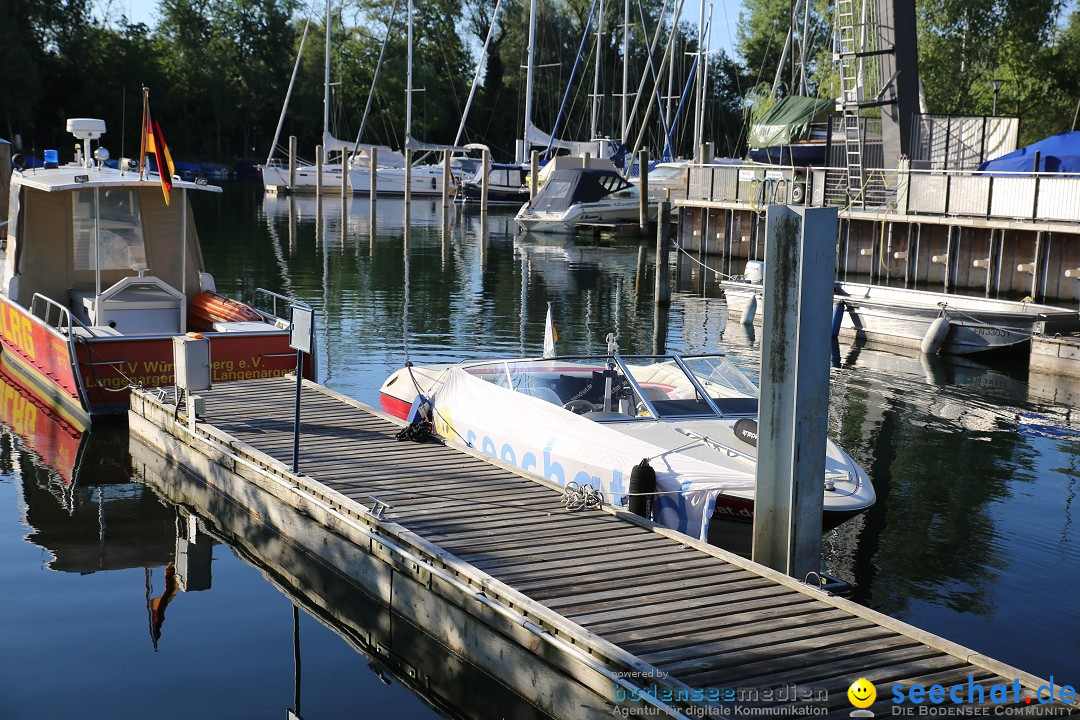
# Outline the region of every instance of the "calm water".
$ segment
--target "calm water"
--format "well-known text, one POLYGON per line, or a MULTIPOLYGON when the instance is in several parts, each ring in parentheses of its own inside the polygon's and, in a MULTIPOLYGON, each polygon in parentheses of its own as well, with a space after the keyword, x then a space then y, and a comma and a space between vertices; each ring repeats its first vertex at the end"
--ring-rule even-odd
MULTIPOLYGON (((306 604, 303 588, 291 587, 274 567, 237 546, 226 517, 195 520, 132 477, 124 429, 102 428, 80 442, 58 430, 41 443, 48 420, 3 386, 0 489, 0 719, 57 717, 75 712, 82 718, 282 717, 299 702, 302 718, 488 716, 491 705, 451 705, 405 686, 418 684, 363 652, 362 638, 306 604), (173 594, 166 571, 190 522, 199 524, 211 570, 200 585, 173 594)), ((853 599, 1061 684, 1080 684, 1080 532, 1073 520, 1080 470, 1080 382, 1032 376, 1014 359, 989 367, 966 361, 946 361, 840 344, 833 352, 831 435, 871 472, 879 504, 826 537, 826 563, 833 573, 855 584, 853 599)), ((651 253, 645 249, 591 247, 517 237, 510 215, 457 215, 443 234, 435 201, 415 202, 407 238, 400 201, 380 201, 373 232, 366 198, 353 201, 343 223, 339 200, 326 201, 320 219, 314 199, 289 200, 264 198, 251 187, 234 186, 195 205, 205 261, 222 292, 247 296, 258 286, 296 295, 317 308, 320 376, 326 385, 373 404, 381 381, 407 358, 418 363, 541 351, 546 303, 552 303, 562 353, 601 351, 611 331, 627 351, 725 349, 752 375, 760 352, 754 332, 732 323, 708 273, 684 260, 670 313, 653 323, 651 253)), ((394 649, 399 657, 432 657, 458 682, 461 662, 430 648, 421 634, 398 633, 394 649)), ((378 615, 357 594, 355 615, 361 625, 378 615)), ((499 706, 507 717, 523 717, 526 710, 505 697, 499 706)), ((285 554, 285 566, 303 564, 303 556, 285 554)))

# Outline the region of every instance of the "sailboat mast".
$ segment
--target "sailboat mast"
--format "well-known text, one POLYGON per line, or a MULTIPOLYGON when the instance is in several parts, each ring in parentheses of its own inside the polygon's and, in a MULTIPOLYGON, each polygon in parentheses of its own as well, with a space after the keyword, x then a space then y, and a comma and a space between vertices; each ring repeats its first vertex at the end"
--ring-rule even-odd
POLYGON ((694 141, 693 156, 698 163, 703 162, 701 147, 703 136, 702 120, 704 101, 704 85, 701 67, 706 60, 703 50, 704 44, 705 14, 705 0, 699 0, 699 22, 697 50, 698 54, 697 71, 695 75, 697 99, 694 128, 694 141))
POLYGON ((603 0, 599 0, 599 8, 596 37, 594 81, 591 118, 591 135, 590 139, 594 140, 598 139, 598 132, 599 88, 601 57, 601 50, 603 38, 602 34, 603 30, 604 3, 603 0))
POLYGON ((405 156, 407 164, 411 164, 410 150, 412 143, 412 137, 411 133, 412 125, 413 66, 413 13, 414 9, 412 0, 409 0, 407 6, 407 72, 405 134, 405 156))
POLYGON ((630 4, 629 0, 624 0, 623 35, 623 62, 621 108, 621 116, 620 120, 621 134, 620 141, 625 143, 628 133, 627 121, 628 105, 628 67, 630 12, 630 4))
POLYGON ((536 0, 530 0, 527 58, 525 99, 524 110, 524 120, 523 141, 516 159, 520 164, 529 161, 530 150, 529 137, 529 129, 532 123, 533 82, 534 78, 535 43, 536 11, 536 0))
POLYGON ((324 162, 329 160, 329 151, 327 147, 327 141, 329 134, 330 92, 330 56, 331 34, 331 0, 327 0, 325 18, 325 56, 324 79, 324 91, 323 134, 322 141, 324 162))

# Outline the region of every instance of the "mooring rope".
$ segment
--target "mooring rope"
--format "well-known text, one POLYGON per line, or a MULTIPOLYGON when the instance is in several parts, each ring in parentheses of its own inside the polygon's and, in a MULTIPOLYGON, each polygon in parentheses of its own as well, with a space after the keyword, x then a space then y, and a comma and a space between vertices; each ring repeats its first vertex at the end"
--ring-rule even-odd
POLYGON ((567 483, 564 489, 564 505, 567 510, 596 509, 601 507, 603 503, 603 494, 598 490, 589 485, 580 485, 572 481, 567 483))

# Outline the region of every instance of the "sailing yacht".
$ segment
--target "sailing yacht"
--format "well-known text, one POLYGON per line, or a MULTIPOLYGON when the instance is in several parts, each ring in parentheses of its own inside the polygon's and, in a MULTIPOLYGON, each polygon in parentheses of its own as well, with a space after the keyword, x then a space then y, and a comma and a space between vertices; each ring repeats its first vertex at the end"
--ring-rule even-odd
POLYGON ((325 192, 339 192, 343 181, 342 175, 346 152, 352 150, 353 144, 334 138, 329 131, 330 88, 331 8, 330 0, 327 0, 325 14, 326 37, 325 42, 322 157, 321 170, 318 164, 298 162, 292 179, 288 164, 272 156, 277 145, 299 65, 309 27, 305 27, 293 72, 269 155, 265 164, 259 167, 265 190, 269 195, 281 192, 318 192, 320 188, 325 192), (331 162, 331 153, 337 153, 339 159, 335 162, 331 162))

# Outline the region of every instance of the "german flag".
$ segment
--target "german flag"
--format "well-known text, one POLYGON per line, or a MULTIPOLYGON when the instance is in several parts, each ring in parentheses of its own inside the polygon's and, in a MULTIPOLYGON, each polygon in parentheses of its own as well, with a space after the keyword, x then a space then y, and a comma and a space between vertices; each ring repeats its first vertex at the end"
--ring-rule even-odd
POLYGON ((153 155, 159 174, 164 198, 168 206, 170 202, 170 191, 172 187, 172 178, 175 172, 174 165, 162 131, 157 121, 153 119, 148 106, 148 90, 144 87, 144 113, 145 121, 142 141, 143 153, 143 159, 140 163, 140 168, 145 167, 145 157, 148 153, 153 155))

